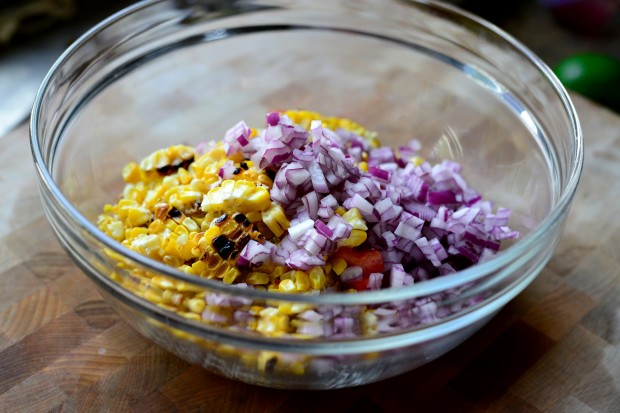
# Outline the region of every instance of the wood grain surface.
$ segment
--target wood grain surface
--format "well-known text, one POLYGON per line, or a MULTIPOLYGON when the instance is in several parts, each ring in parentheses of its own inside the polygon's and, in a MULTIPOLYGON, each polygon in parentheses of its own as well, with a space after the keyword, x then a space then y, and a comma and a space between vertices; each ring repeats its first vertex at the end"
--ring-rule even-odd
POLYGON ((255 387, 221 378, 182 361, 141 337, 106 304, 95 288, 63 252, 43 214, 35 181, 26 126, 0 138, 0 192, 4 196, 0 213, 0 412, 193 412, 355 412, 620 412, 620 222, 617 218, 620 181, 620 117, 575 96, 575 100, 584 129, 586 144, 586 160, 583 176, 563 238, 553 259, 535 282, 507 306, 488 325, 461 346, 441 358, 417 370, 382 382, 353 389, 319 392, 284 391, 255 387))

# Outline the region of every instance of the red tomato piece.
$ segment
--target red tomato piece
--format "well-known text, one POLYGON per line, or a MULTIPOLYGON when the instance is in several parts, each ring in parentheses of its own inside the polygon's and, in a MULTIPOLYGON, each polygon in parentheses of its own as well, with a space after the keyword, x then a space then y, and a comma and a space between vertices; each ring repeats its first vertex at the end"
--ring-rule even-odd
POLYGON ((383 273, 384 269, 384 265, 383 258, 380 252, 376 250, 358 250, 348 247, 341 247, 334 253, 334 257, 343 259, 347 264, 347 266, 359 266, 363 269, 362 277, 356 280, 348 282, 347 286, 355 289, 359 291, 366 290, 370 274, 375 273, 383 273))

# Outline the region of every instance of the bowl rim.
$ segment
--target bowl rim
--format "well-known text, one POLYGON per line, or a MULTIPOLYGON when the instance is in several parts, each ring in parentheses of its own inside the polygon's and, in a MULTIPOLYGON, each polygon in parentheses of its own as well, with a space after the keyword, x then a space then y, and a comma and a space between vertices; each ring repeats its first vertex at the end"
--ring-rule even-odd
POLYGON ((574 148, 571 154, 576 162, 567 167, 568 175, 565 186, 556 203, 532 232, 487 261, 455 273, 396 289, 385 289, 347 294, 332 292, 315 295, 262 291, 225 284, 220 281, 206 279, 186 273, 128 249, 101 231, 81 214, 64 195, 54 180, 42 153, 39 137, 39 128, 42 104, 54 79, 74 53, 98 33, 145 9, 169 2, 169 0, 145 0, 117 12, 93 27, 76 40, 55 62, 45 77, 37 93, 32 109, 30 123, 30 144, 40 184, 50 194, 52 199, 78 227, 73 230, 87 233, 103 246, 131 261, 139 267, 168 276, 174 279, 205 287, 214 292, 237 295, 253 299, 339 305, 380 303, 403 300, 430 295, 458 287, 480 279, 507 265, 531 249, 543 236, 545 232, 562 218, 569 208, 580 179, 583 166, 583 135, 576 110, 567 92, 550 68, 530 50, 506 32, 487 21, 455 6, 432 0, 395 0, 396 2, 419 6, 429 11, 435 11, 466 22, 477 29, 493 35, 507 44, 537 70, 541 77, 546 79, 555 95, 560 98, 563 111, 570 123, 574 148))

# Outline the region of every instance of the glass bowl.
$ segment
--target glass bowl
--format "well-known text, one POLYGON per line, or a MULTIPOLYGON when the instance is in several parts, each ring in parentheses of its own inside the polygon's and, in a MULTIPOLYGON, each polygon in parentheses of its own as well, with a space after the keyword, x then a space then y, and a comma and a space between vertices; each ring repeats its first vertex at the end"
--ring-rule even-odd
POLYGON ((41 86, 32 112, 31 141, 45 211, 61 245, 113 306, 138 331, 180 357, 228 377, 259 385, 282 388, 323 389, 356 386, 400 374, 437 358, 468 338, 532 281, 548 261, 560 237, 581 172, 583 158, 582 135, 576 114, 567 94, 550 70, 524 46, 492 25, 455 7, 432 1, 362 1, 318 2, 301 0, 195 1, 143 1, 109 18, 81 37, 58 59, 41 86), (285 294, 241 288, 183 273, 122 247, 97 229, 95 222, 104 204, 115 201, 123 189, 122 167, 162 147, 180 143, 191 144, 222 137, 226 129, 242 119, 251 125, 261 125, 268 110, 302 107, 328 115, 350 118, 377 132, 383 144, 397 145, 416 137, 422 144, 421 155, 433 162, 449 158, 462 164, 464 177, 496 205, 512 209, 511 225, 522 236, 488 261, 453 274, 399 288, 351 294, 285 294), (264 309, 291 317, 308 308, 320 313, 325 334, 317 337, 259 334, 242 326, 264 309), (225 316, 226 322, 206 321, 161 304, 166 290, 171 294, 206 296, 207 304, 225 316), (338 318, 358 327, 360 334, 339 334, 338 318), (360 316, 363 308, 382 308, 371 321, 360 316), (157 288, 143 281, 155 277, 168 281, 157 288), (383 322, 385 329, 366 328, 383 322))

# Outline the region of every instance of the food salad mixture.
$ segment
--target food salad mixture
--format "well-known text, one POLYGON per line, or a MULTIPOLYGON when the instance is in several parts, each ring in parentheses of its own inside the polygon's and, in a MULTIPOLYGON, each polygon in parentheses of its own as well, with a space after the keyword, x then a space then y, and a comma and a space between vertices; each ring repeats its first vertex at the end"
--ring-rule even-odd
MULTIPOLYGON (((126 185, 118 203, 106 206, 98 221, 99 228, 124 246, 194 276, 213 279, 242 288, 302 294, 345 293, 403 287, 456 272, 494 256, 503 240, 519 236, 508 227, 510 211, 504 207, 496 210, 462 179, 460 164, 449 160, 433 165, 418 156, 419 145, 415 142, 397 149, 381 146, 375 134, 349 119, 327 117, 308 111, 269 112, 264 129, 255 129, 241 121, 228 130, 220 142, 202 143, 195 147, 176 145, 155 152, 138 163, 130 163, 121 171, 126 185)), ((235 329, 250 330, 266 336, 315 337, 354 337, 387 333, 430 322, 462 309, 437 306, 435 296, 378 305, 321 308, 287 302, 257 304, 248 299, 209 292, 200 287, 135 268, 131 273, 136 282, 130 288, 146 299, 187 318, 235 329)), ((459 290, 444 293, 458 295, 459 290)))

